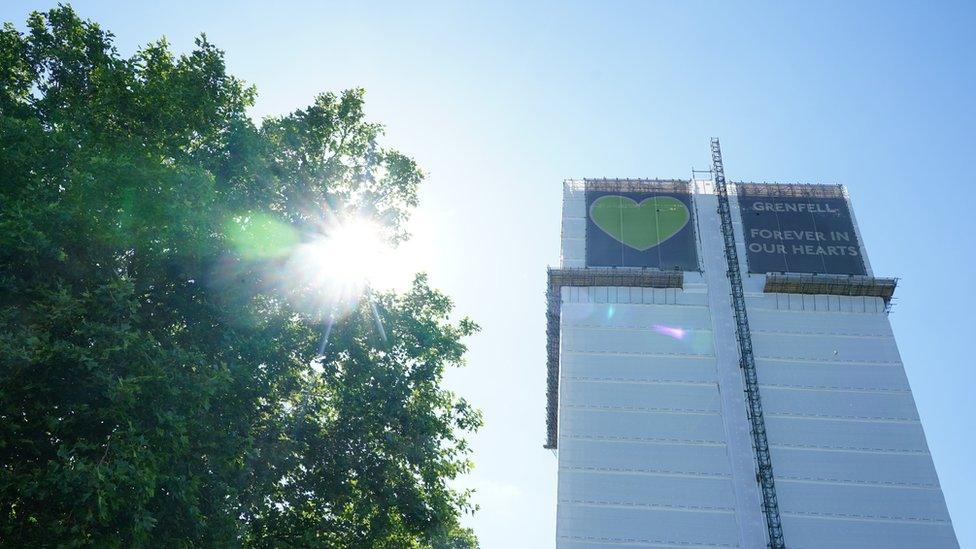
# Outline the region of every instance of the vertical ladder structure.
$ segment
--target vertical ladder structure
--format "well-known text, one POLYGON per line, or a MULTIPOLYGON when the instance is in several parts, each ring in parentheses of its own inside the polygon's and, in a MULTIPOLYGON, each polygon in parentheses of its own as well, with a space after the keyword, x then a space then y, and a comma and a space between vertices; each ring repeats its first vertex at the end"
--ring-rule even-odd
POLYGON ((769 548, 782 549, 785 545, 779 511, 759 389, 741 274, 735 241, 733 225, 721 151, 718 138, 711 138, 711 149, 713 174, 718 200, 718 207, 723 235, 731 289, 741 367, 745 381, 749 418, 758 467, 757 479, 761 486, 764 513, 768 532, 769 548))

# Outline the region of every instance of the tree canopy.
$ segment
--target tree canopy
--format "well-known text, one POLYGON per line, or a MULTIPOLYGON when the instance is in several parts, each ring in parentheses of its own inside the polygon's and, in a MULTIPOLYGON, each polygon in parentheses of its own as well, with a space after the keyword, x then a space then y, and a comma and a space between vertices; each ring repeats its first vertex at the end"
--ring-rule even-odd
POLYGON ((465 338, 477 329, 469 319, 454 320, 451 301, 418 276, 409 291, 379 293, 352 303, 334 325, 328 350, 314 369, 323 318, 303 303, 304 291, 282 284, 280 269, 290 250, 317 226, 321 212, 354 212, 380 221, 392 243, 408 237, 403 226, 416 202, 422 173, 409 157, 379 145, 382 127, 365 119, 363 90, 320 94, 311 106, 255 124, 247 114, 256 91, 227 73, 222 52, 201 35, 190 53, 176 56, 164 39, 149 44, 130 57, 119 55, 110 33, 63 6, 29 16, 25 33, 6 23, 0 33, 0 541, 17 546, 171 546, 476 547, 473 533, 459 526, 460 515, 472 509, 469 493, 452 488, 452 480, 471 468, 464 436, 480 426, 480 413, 441 386, 444 369, 463 364, 465 338))

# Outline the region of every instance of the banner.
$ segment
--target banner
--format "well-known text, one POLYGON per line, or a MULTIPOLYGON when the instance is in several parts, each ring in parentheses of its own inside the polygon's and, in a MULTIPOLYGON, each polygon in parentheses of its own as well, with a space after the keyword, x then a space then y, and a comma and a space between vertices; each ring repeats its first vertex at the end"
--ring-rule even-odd
POLYGON ((656 191, 619 192, 610 190, 587 190, 586 266, 619 267, 648 267, 666 270, 697 271, 698 267, 691 195, 686 192, 656 191))
POLYGON ((860 247, 847 201, 837 186, 800 186, 740 184, 737 188, 749 269, 749 273, 789 272, 804 273, 862 275, 866 274, 860 247))

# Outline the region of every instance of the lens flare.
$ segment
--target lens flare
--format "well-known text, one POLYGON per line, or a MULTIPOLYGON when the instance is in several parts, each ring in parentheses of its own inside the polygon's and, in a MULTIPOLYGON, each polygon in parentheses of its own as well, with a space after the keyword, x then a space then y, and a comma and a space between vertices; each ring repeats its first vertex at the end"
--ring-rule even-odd
POLYGON ((384 269, 389 266, 392 249, 382 227, 367 218, 352 217, 340 220, 334 218, 316 234, 307 237, 293 249, 284 265, 279 278, 283 290, 304 305, 303 309, 324 319, 329 315, 344 316, 345 312, 354 308, 368 287, 376 287, 384 269))
POLYGON ((686 335, 686 331, 681 328, 673 327, 657 324, 656 324, 651 327, 655 332, 671 337, 675 339, 682 340, 686 335))
POLYGON ((329 318, 340 319, 356 308, 370 291, 406 291, 418 273, 426 269, 431 257, 431 237, 435 232, 426 228, 419 216, 413 216, 405 229, 381 223, 375 214, 344 208, 310 206, 303 211, 305 223, 296 223, 269 213, 246 212, 225 221, 229 252, 214 269, 212 280, 223 288, 230 297, 243 300, 261 293, 272 293, 287 300, 292 307, 311 317, 324 322, 329 318))
POLYGON ((272 259, 285 256, 290 253, 299 242, 299 234, 297 230, 280 220, 266 214, 257 213, 231 219, 226 224, 226 233, 230 243, 240 257, 250 260, 272 259))

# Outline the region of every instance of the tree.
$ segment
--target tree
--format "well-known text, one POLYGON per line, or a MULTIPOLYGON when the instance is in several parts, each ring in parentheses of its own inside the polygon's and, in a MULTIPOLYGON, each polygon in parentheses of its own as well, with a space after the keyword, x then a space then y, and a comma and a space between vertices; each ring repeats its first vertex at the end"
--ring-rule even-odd
POLYGON ((465 337, 477 330, 471 320, 452 321, 452 302, 419 276, 405 293, 374 293, 371 300, 355 302, 335 325, 328 352, 314 370, 321 320, 299 300, 306 289, 287 291, 277 275, 290 248, 315 229, 319 210, 354 211, 382 221, 392 242, 407 238, 403 225, 416 201, 422 174, 411 158, 377 145, 383 128, 364 119, 362 89, 318 96, 310 107, 256 124, 246 115, 256 91, 226 73, 222 52, 201 36, 190 54, 175 56, 163 39, 124 59, 114 47, 112 35, 64 6, 30 16, 25 34, 6 24, 0 32, 0 540, 9 545, 185 546, 472 547, 478 543, 458 519, 472 508, 468 493, 451 488, 451 481, 471 468, 464 436, 480 426, 480 413, 440 385, 444 369, 463 363, 465 337))

